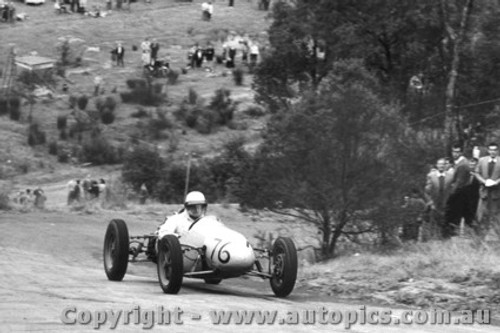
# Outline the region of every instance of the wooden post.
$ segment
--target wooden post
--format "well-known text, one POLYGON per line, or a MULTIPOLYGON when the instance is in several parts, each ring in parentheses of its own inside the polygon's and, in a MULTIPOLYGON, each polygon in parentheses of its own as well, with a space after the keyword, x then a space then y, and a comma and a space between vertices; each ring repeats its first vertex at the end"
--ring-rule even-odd
POLYGON ((189 185, 190 172, 191 160, 191 153, 188 153, 188 157, 186 173, 185 185, 184 198, 187 196, 189 185))

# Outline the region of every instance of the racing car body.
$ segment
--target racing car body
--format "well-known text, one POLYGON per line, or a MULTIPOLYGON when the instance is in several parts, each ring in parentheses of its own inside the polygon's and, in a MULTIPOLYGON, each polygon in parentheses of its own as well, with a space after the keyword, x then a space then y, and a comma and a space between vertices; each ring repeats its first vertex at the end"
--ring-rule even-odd
POLYGON ((188 228, 177 233, 170 233, 159 237, 158 231, 148 235, 129 237, 127 226, 123 220, 113 220, 109 223, 104 240, 104 266, 108 279, 116 281, 121 281, 126 273, 128 262, 138 261, 139 254, 145 253, 147 261, 151 261, 157 264, 158 281, 164 293, 176 294, 180 290, 184 277, 201 279, 210 284, 218 284, 224 279, 238 277, 245 275, 255 276, 270 280, 271 288, 277 297, 286 297, 291 293, 295 284, 297 273, 297 252, 293 241, 286 237, 280 237, 276 239, 271 249, 259 249, 253 248, 246 238, 238 232, 227 227, 214 216, 205 216, 191 223, 188 228))

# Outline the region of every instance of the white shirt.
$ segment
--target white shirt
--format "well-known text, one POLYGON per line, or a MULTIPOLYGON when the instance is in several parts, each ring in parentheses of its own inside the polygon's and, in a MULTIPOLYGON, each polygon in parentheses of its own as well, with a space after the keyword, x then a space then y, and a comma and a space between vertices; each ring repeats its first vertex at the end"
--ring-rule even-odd
POLYGON ((189 216, 186 210, 181 213, 177 214, 167 217, 165 221, 160 227, 158 231, 158 238, 160 239, 164 236, 168 234, 176 234, 181 235, 186 233, 191 225, 194 221, 189 216))
POLYGON ((250 54, 257 54, 258 56, 259 52, 259 48, 257 44, 253 43, 250 46, 250 54))

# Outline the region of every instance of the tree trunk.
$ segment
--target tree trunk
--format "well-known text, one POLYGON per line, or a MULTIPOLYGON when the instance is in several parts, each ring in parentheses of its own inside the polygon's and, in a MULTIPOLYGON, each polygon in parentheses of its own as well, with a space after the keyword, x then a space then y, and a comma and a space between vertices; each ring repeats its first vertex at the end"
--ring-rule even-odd
MULTIPOLYGON (((446 153, 448 153, 455 140, 460 139, 461 135, 460 130, 460 123, 457 110, 455 107, 455 92, 459 66, 460 62, 460 52, 466 32, 468 19, 472 10, 473 4, 473 0, 468 0, 462 11, 462 15, 458 34, 455 34, 449 23, 450 22, 444 22, 450 37, 454 42, 452 54, 452 58, 450 71, 445 98, 445 121, 444 125, 445 129, 445 135, 447 144, 446 153)), ((443 12, 443 19, 446 19, 447 15, 446 11, 445 0, 441 0, 441 8, 443 12)))

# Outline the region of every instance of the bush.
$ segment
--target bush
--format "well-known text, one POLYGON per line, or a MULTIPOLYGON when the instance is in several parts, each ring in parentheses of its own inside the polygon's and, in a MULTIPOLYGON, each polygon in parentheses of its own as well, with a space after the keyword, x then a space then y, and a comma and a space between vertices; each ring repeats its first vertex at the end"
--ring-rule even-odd
POLYGON ((58 153, 58 146, 56 141, 52 141, 49 143, 48 150, 49 154, 52 155, 57 155, 58 153))
POLYGON ((68 136, 67 131, 66 133, 66 129, 61 129, 63 130, 60 130, 59 134, 59 138, 62 140, 67 140, 68 136))
POLYGON ((167 83, 170 85, 174 85, 178 83, 179 72, 174 70, 169 70, 167 74, 167 83))
POLYGON ((125 155, 122 170, 122 177, 125 182, 131 184, 136 191, 138 191, 143 183, 152 191, 155 190, 164 172, 164 167, 165 163, 159 154, 157 150, 148 145, 142 145, 136 147, 130 152, 125 155))
POLYGON ((244 77, 244 72, 242 68, 237 68, 232 71, 233 76, 233 79, 236 86, 241 86, 243 85, 244 77))
POLYGON ((212 99, 209 105, 210 109, 214 110, 218 115, 217 123, 221 125, 225 125, 230 122, 233 118, 234 112, 236 108, 237 104, 230 99, 231 91, 224 88, 222 88, 215 91, 215 94, 212 99))
POLYGON ((69 104, 71 109, 74 109, 76 106, 78 101, 78 97, 74 95, 70 95, 68 101, 69 104))
POLYGON ((136 78, 132 78, 134 79, 127 79, 126 82, 127 87, 131 90, 139 89, 143 89, 147 88, 147 81, 144 79, 136 78))
POLYGON ((101 135, 95 135, 88 140, 84 141, 80 155, 80 159, 85 162, 89 162, 96 165, 113 164, 120 163, 120 156, 117 149, 110 144, 106 138, 101 135))
POLYGON ((196 105, 199 99, 199 96, 196 90, 195 90, 191 87, 190 89, 189 87, 188 95, 186 99, 186 102, 191 105, 196 105))
POLYGON ((46 136, 44 131, 39 128, 39 124, 38 123, 34 123, 29 126, 28 140, 28 144, 31 146, 39 145, 40 144, 44 144, 46 141, 46 136))
POLYGON ((107 110, 113 111, 116 109, 117 103, 114 97, 112 96, 108 96, 104 97, 99 97, 95 99, 95 103, 96 109, 100 112, 107 110))
POLYGON ((100 115, 102 123, 106 125, 111 124, 114 122, 115 118, 114 112, 112 110, 105 108, 101 113, 100 111, 100 115))
POLYGON ((10 119, 14 121, 19 121, 21 117, 21 113, 20 109, 15 107, 11 107, 10 112, 10 119))
POLYGON ((136 88, 129 92, 124 92, 120 93, 121 98, 124 103, 135 103, 148 106, 156 106, 162 103, 165 97, 161 94, 154 93, 154 88, 150 86, 145 88, 136 88))
POLYGON ((57 117, 57 128, 58 130, 62 130, 66 128, 67 124, 67 116, 63 115, 61 115, 57 117))
POLYGON ((262 107, 255 105, 254 106, 250 106, 245 110, 243 112, 245 115, 256 118, 261 117, 265 115, 265 111, 262 107))
POLYGON ((89 100, 87 96, 85 95, 83 95, 79 97, 77 101, 77 106, 78 104, 79 109, 83 111, 87 106, 89 100))
POLYGON ((10 205, 10 199, 8 195, 8 193, 2 191, 1 193, 0 191, 0 210, 11 210, 12 208, 10 205))
POLYGON ((12 110, 14 110, 19 111, 20 109, 21 101, 19 97, 12 97, 8 99, 8 100, 4 98, 0 98, 0 115, 7 114, 9 114, 12 118, 12 110))
POLYGON ((217 114, 212 110, 208 109, 200 114, 200 115, 196 120, 196 122, 195 127, 198 132, 202 134, 210 134, 212 131, 214 125, 217 121, 217 114))
POLYGON ((58 156, 58 162, 63 163, 67 163, 69 162, 71 157, 71 153, 66 149, 58 149, 57 158, 58 156))

